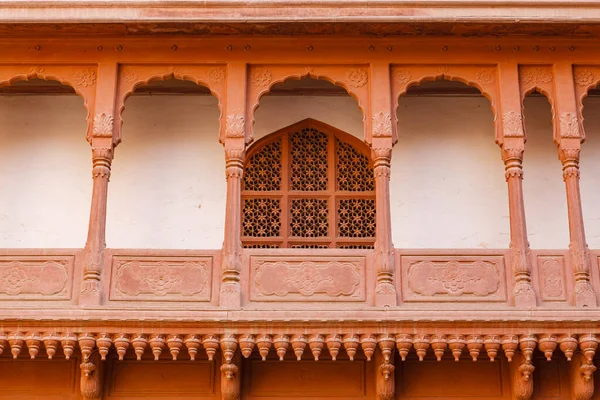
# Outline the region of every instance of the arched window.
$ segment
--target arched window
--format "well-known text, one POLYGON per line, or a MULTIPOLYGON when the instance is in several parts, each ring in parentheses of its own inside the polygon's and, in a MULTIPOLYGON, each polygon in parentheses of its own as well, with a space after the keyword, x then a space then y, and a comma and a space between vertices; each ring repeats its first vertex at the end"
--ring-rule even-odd
POLYGON ((242 192, 242 241, 245 248, 372 248, 375 240, 375 192, 373 170, 369 149, 364 143, 350 135, 318 121, 307 119, 266 136, 251 147, 246 158, 242 192))

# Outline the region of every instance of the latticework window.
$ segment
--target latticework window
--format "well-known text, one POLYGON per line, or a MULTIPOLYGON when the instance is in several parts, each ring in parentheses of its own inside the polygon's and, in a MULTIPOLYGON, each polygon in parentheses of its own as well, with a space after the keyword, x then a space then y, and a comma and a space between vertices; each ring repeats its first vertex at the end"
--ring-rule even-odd
POLYGON ((242 241, 245 248, 292 248, 313 249, 334 248, 357 249, 372 248, 375 240, 375 192, 373 170, 368 148, 363 142, 328 125, 309 119, 285 128, 262 139, 251 147, 246 160, 242 192, 242 241))

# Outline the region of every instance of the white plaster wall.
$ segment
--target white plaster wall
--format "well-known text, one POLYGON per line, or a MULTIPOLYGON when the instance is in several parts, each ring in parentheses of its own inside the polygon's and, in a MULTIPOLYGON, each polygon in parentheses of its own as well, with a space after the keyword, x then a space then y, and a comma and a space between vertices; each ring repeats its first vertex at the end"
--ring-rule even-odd
POLYGON ((493 117, 488 99, 480 97, 412 97, 400 99, 398 114, 399 141, 393 150, 391 184, 391 205, 394 246, 402 248, 506 248, 509 243, 508 201, 503 166, 498 146, 494 143, 494 130, 493 117))
POLYGON ((562 170, 556 146, 553 141, 553 134, 551 108, 545 97, 527 97, 524 103, 524 112, 527 141, 525 147, 523 166, 524 173, 523 188, 528 235, 531 248, 536 249, 568 249, 569 239, 565 187, 562 178, 562 170))
POLYGON ((216 99, 211 96, 133 96, 126 101, 123 121, 122 142, 116 150, 108 197, 107 224, 107 246, 114 248, 216 249, 222 247, 226 190, 224 153, 222 145, 218 142, 219 112, 216 99))
POLYGON ((586 133, 586 140, 582 146, 580 166, 581 170, 581 189, 583 213, 585 227, 588 244, 591 249, 600 249, 600 98, 587 98, 584 103, 584 126, 586 133))
POLYGON ((0 104, 0 248, 25 248, 29 247, 50 248, 79 248, 84 246, 86 240, 92 188, 90 147, 86 140, 86 111, 80 96, 1 96, 0 104))

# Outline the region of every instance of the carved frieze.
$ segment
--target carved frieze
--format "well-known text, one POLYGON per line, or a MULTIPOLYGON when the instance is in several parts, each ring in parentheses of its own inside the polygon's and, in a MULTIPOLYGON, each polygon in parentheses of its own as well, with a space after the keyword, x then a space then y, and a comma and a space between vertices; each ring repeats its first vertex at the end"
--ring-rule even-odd
POLYGON ((522 67, 520 74, 520 79, 522 83, 529 85, 533 84, 534 85, 546 84, 552 82, 553 78, 551 70, 549 68, 531 67, 522 67))
POLYGON ((213 83, 222 83, 225 79, 226 74, 226 70, 225 67, 215 67, 208 71, 209 80, 213 83))
POLYGON ((575 83, 580 86, 586 87, 594 83, 594 77, 593 73, 589 70, 585 69, 579 69, 575 71, 574 76, 575 83))
POLYGON ((467 301, 505 301, 506 296, 504 260, 502 256, 459 256, 453 257, 431 256, 404 256, 401 261, 403 273, 403 295, 406 301, 442 301, 446 302, 467 301))
POLYGON ((404 84, 408 83, 412 78, 411 72, 409 70, 400 68, 394 71, 393 76, 395 81, 399 83, 404 84))
POLYGON ((280 257, 276 258, 255 256, 251 258, 250 264, 252 273, 251 284, 251 299, 257 301, 361 301, 365 299, 365 277, 365 257, 280 257))
POLYGON ((476 77, 477 81, 481 84, 492 84, 495 82, 496 76, 495 69, 491 68, 482 68, 476 72, 476 77))
POLYGON ((250 80, 253 85, 257 87, 262 88, 267 87, 271 83, 272 79, 272 74, 268 69, 264 68, 259 68, 252 71, 250 76, 250 80))
POLYGON ((75 84, 79 86, 84 87, 94 86, 96 83, 96 71, 90 68, 82 69, 75 72, 74 76, 74 80, 75 84))
POLYGON ((209 301, 211 294, 211 275, 213 262, 211 257, 134 257, 114 256, 112 264, 112 278, 110 294, 110 300, 151 301, 209 301))
POLYGON ((9 300, 67 300, 71 298, 71 288, 74 259, 70 256, 62 257, 27 257, 23 258, 13 257, 0 257, 0 299, 9 300))
POLYGON ((537 258, 540 292, 543 301, 565 301, 566 299, 565 279, 564 266, 564 256, 538 256, 537 258))

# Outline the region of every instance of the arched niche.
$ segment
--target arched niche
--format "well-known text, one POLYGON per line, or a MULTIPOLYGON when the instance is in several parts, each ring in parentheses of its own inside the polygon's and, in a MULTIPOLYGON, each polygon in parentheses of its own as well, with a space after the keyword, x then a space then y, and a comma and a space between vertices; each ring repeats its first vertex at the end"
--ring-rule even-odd
POLYGON ((256 141, 268 134, 301 120, 309 118, 321 121, 353 135, 362 140, 364 135, 363 114, 356 100, 343 87, 336 85, 325 79, 317 79, 307 75, 306 76, 289 78, 282 82, 274 84, 269 91, 261 96, 254 115, 253 136, 256 141))
POLYGON ((568 218, 565 187, 562 177, 562 168, 559 160, 553 132, 555 128, 553 121, 553 108, 546 91, 535 89, 528 90, 523 102, 524 120, 526 139, 523 166, 524 177, 523 182, 523 192, 529 242, 532 249, 563 249, 568 247, 569 236, 568 218))
POLYGON ((226 189, 224 176, 225 166, 223 148, 219 141, 219 122, 220 112, 217 100, 208 89, 191 81, 166 78, 153 80, 145 85, 138 85, 132 95, 127 98, 123 110, 123 142, 118 146, 113 163, 107 210, 107 247, 116 248, 214 249, 222 247, 226 189))
POLYGON ((92 184, 91 173, 91 153, 86 139, 87 123, 87 112, 83 97, 78 95, 72 87, 55 80, 42 79, 34 74, 13 79, 0 89, 0 114, 2 153, 0 160, 0 185, 3 189, 0 198, 0 248, 83 248, 86 240, 92 184))
POLYGON ((397 248, 507 248, 509 240, 508 202, 503 163, 495 139, 494 115, 489 102, 477 88, 460 82, 443 79, 423 79, 411 85, 398 100, 398 142, 393 149, 390 187, 393 242, 397 248))
POLYGON ((600 207, 597 206, 600 204, 600 89, 596 86, 588 91, 586 96, 582 103, 583 107, 583 124, 585 131, 585 142, 582 144, 580 157, 580 168, 581 176, 580 185, 584 224, 587 242, 590 249, 600 250, 600 207))

